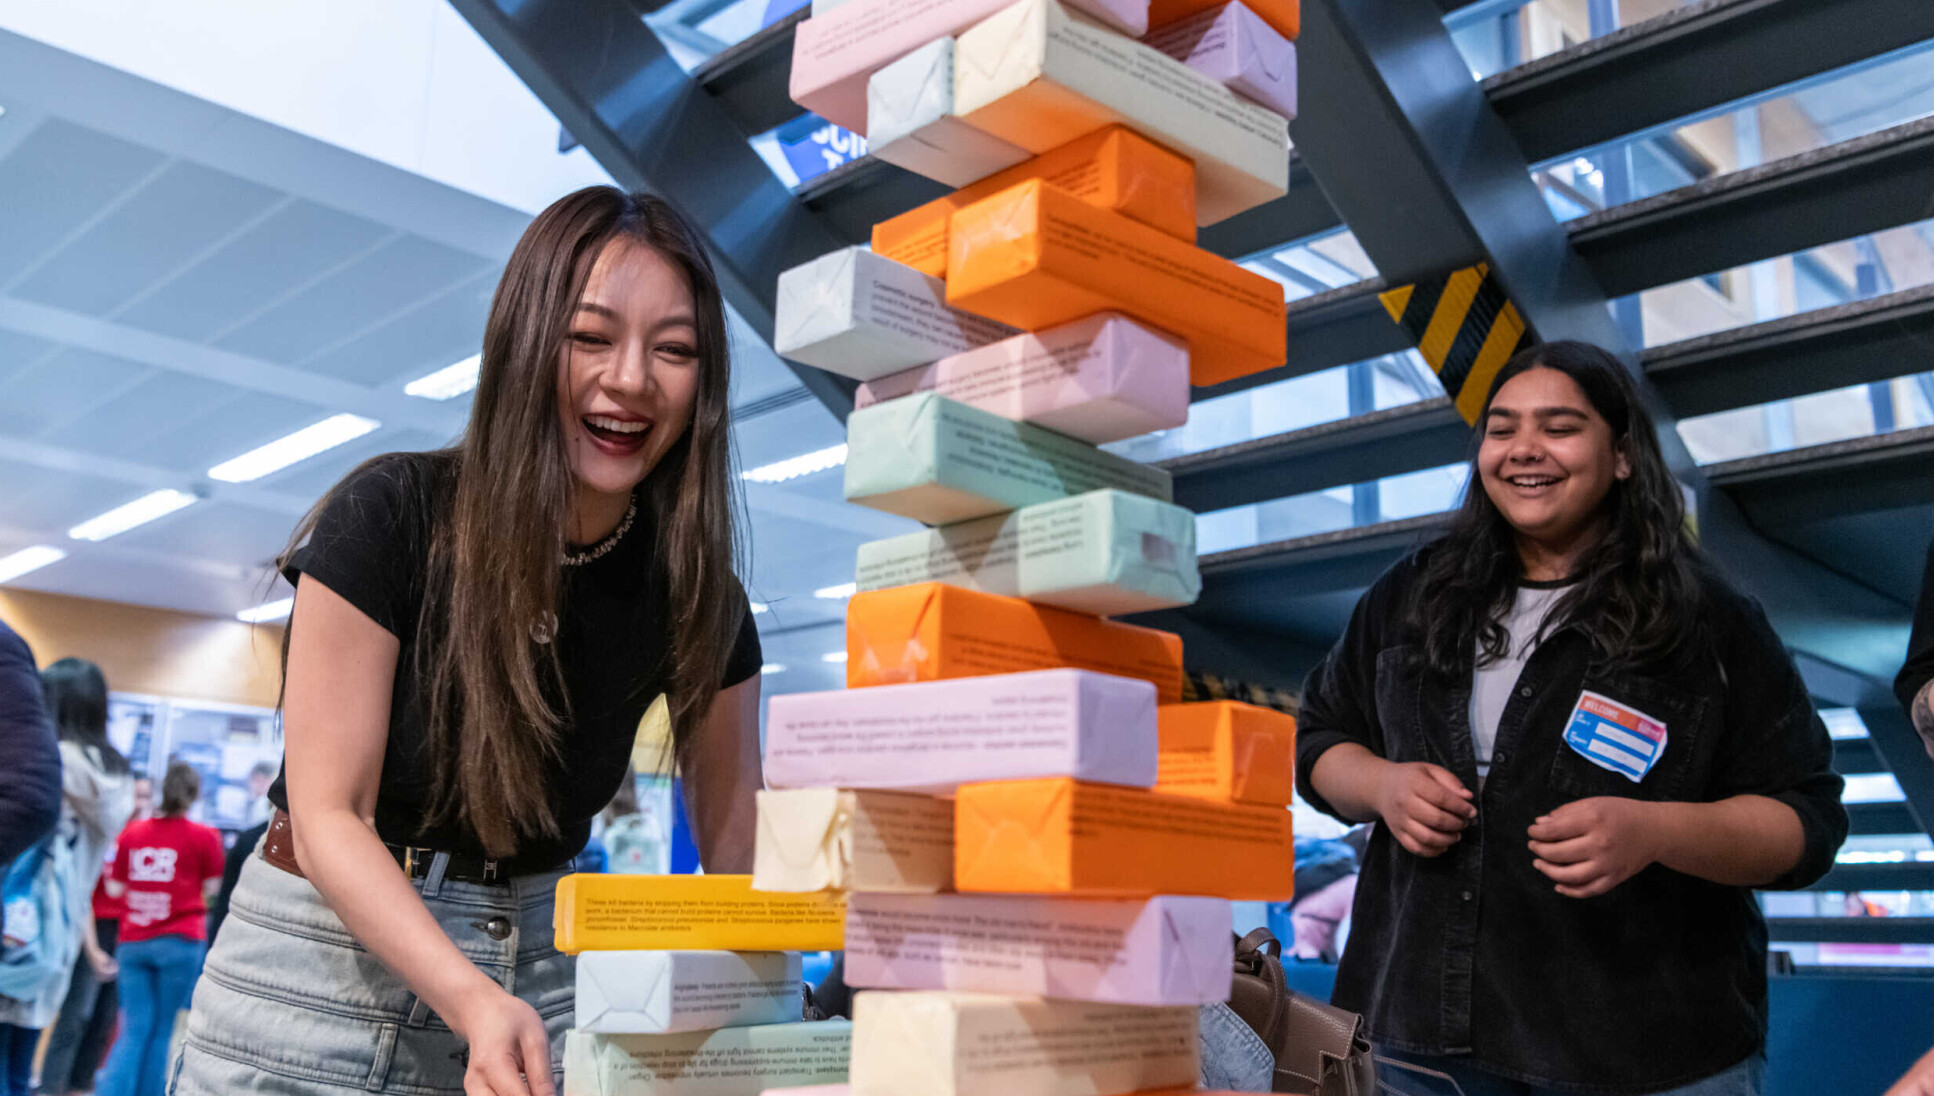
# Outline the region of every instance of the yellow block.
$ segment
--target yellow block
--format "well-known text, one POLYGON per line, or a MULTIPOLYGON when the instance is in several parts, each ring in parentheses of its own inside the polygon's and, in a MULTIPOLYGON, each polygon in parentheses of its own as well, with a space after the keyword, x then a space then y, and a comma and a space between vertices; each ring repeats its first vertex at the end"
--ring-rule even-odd
POLYGON ((1234 701, 1220 700, 1203 703, 1168 705, 1158 708, 1159 749, 1156 791, 1224 801, 1284 807, 1291 802, 1293 786, 1296 722, 1293 716, 1234 701))
POLYGON ((938 278, 946 275, 950 218, 956 210, 1025 181, 1039 179, 1096 207, 1110 210, 1191 243, 1196 239, 1194 170, 1191 161, 1118 124, 1071 142, 874 226, 871 240, 874 252, 938 278))
POLYGON ((1285 808, 1229 803, 1061 778, 963 785, 956 794, 955 884, 957 891, 1105 896, 1204 895, 1241 900, 1288 901, 1294 893, 1291 815, 1285 808))
POLYGON ((1282 287, 1221 257, 1122 216, 1097 209, 1038 180, 1014 186, 955 212, 950 229, 947 293, 949 305, 1028 330, 1037 330, 1103 311, 1117 310, 1189 341, 1192 384, 1209 385, 1277 366, 1286 360, 1286 315, 1282 287))
POLYGON ((750 875, 674 875, 572 874, 560 881, 556 891, 554 916, 555 946, 567 955, 589 950, 717 949, 751 951, 834 951, 843 947, 844 901, 840 895, 756 892, 750 875))
POLYGON ((1072 668, 1147 680, 1155 685, 1158 704, 1179 702, 1182 685, 1182 644, 1174 634, 1034 604, 1018 598, 983 593, 942 583, 923 583, 860 593, 850 600, 847 613, 848 688, 940 680, 1059 668, 1072 668))

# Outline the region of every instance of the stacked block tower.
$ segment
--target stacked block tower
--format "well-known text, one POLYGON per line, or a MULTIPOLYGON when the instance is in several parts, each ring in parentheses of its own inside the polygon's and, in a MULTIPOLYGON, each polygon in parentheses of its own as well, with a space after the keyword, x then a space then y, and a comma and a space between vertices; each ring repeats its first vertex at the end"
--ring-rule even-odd
POLYGON ((1207 5, 1189 0, 821 0, 796 32, 791 91, 801 105, 868 137, 873 154, 960 189, 875 227, 872 248, 846 248, 786 272, 779 281, 775 344, 781 355, 862 381, 848 426, 847 499, 924 522, 928 530, 863 546, 847 621, 847 690, 773 698, 769 707, 754 891, 845 901, 845 979, 855 990, 850 1071, 851 1096, 1104 1096, 1197 1084, 1197 1008, 1230 994, 1232 899, 1287 900, 1293 890, 1289 794, 1295 724, 1284 715, 1229 702, 1184 705, 1180 638, 1109 617, 1191 603, 1198 595, 1193 514, 1172 504, 1168 475, 1097 446, 1186 422, 1190 388, 1268 369, 1286 359, 1280 287, 1196 246, 1195 230, 1284 194, 1294 90, 1295 0, 1207 5))

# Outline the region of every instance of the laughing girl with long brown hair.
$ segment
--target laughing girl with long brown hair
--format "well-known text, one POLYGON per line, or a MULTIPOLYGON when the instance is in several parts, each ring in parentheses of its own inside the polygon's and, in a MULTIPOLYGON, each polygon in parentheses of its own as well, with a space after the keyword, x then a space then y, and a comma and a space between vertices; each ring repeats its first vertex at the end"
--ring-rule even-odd
POLYGON ((297 590, 285 655, 285 766, 270 794, 278 809, 260 853, 245 869, 195 999, 175 1091, 183 1096, 247 1091, 308 1094, 382 1091, 547 1096, 556 1090, 554 1048, 572 1021, 573 963, 550 946, 553 887, 628 772, 635 727, 655 696, 666 694, 700 852, 709 871, 750 870, 753 791, 758 787, 759 642, 734 566, 736 543, 728 438, 729 347, 720 292, 695 230, 660 200, 599 186, 563 198, 535 219, 512 254, 490 310, 470 425, 452 449, 382 457, 362 465, 320 501, 281 564, 297 590))

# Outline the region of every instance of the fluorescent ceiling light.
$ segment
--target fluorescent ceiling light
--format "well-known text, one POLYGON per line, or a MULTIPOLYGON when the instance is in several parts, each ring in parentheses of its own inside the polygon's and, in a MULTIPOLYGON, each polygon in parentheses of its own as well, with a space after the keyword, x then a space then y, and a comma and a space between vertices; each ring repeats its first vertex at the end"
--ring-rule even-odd
POLYGON ((0 558, 0 583, 5 583, 65 558, 68 553, 57 547, 45 545, 34 545, 0 558))
POLYGON ((292 596, 240 611, 236 615, 237 620, 247 623, 260 623, 284 619, 290 615, 294 600, 292 596))
POLYGON ((403 390, 408 395, 433 400, 448 400, 474 390, 478 382, 481 358, 478 354, 433 372, 408 383, 403 390))
POLYGON ((820 660, 827 663, 846 663, 848 660, 848 652, 842 650, 823 654, 820 660))
POLYGON ((741 473, 743 479, 766 484, 775 484, 845 464, 847 457, 847 445, 840 444, 757 467, 741 473))
POLYGON ((761 673, 765 675, 772 675, 786 672, 787 666, 782 663, 764 663, 761 669, 761 673))
POLYGON ((347 413, 333 416, 209 469, 210 478, 227 482, 248 482, 280 470, 371 432, 381 425, 378 421, 347 413))
POLYGON ((77 540, 98 541, 107 539, 186 507, 198 501, 195 495, 179 490, 165 489, 156 491, 97 516, 71 528, 67 534, 77 540))
POLYGON ((755 601, 750 603, 750 611, 754 616, 768 612, 769 606, 765 603, 755 601))
POLYGON ((834 600, 848 599, 855 595, 857 591, 856 583, 850 582, 821 588, 814 591, 814 597, 819 599, 834 600))

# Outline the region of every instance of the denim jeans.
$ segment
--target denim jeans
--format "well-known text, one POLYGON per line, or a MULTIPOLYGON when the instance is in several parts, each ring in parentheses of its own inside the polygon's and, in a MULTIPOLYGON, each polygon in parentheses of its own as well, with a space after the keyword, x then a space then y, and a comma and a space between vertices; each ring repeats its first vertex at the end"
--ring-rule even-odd
MULTIPOLYGON (((1465 1058, 1396 1052, 1378 1048, 1377 1070, 1379 1096, 1562 1096, 1573 1091, 1518 1082, 1478 1069, 1465 1058)), ((1766 1059, 1757 1054, 1717 1074, 1651 1094, 1655 1096, 1760 1096, 1766 1059)))
POLYGON ((1199 1011, 1198 1026, 1200 1042, 1199 1087, 1207 1092, 1270 1092, 1273 1086, 1275 1062, 1274 1053, 1247 1023, 1225 1004, 1218 1003, 1202 1006, 1199 1011))
POLYGON ((201 941, 173 935, 121 944, 117 951, 123 1028, 104 1069, 99 1096, 162 1096, 166 1076, 167 1056, 177 1014, 187 1006, 202 965, 204 946, 201 941))
POLYGON ((32 1059, 41 1029, 0 1023, 0 1094, 7 1096, 29 1096, 32 1059))
MULTIPOLYGON (((257 852, 245 864, 195 997, 171 1090, 177 1096, 230 1096, 241 1091, 266 1096, 338 1096, 347 1091, 425 1096, 463 1096, 466 1045, 408 986, 362 946, 308 881, 265 862, 257 852)), ((438 853, 426 877, 414 883, 426 906, 457 949, 506 990, 534 1006, 552 1038, 552 1081, 562 1088, 562 1043, 572 1023, 575 1000, 575 960, 554 948, 553 895, 561 871, 514 877, 506 886, 483 886, 444 879, 448 858, 438 853)))

